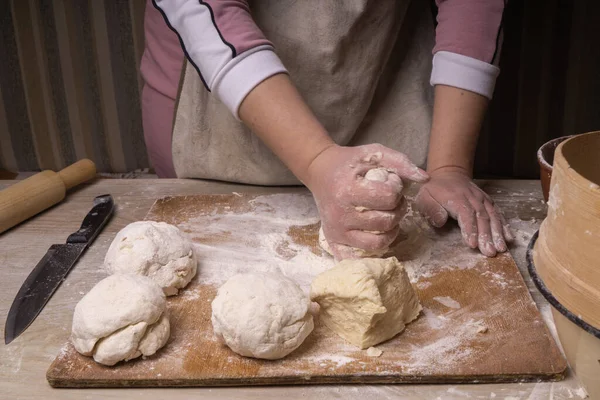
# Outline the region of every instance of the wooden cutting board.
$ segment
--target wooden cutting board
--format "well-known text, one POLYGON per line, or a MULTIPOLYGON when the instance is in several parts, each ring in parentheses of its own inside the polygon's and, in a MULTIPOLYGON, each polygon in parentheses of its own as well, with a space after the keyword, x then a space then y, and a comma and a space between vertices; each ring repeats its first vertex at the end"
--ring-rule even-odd
POLYGON ((206 386, 332 383, 438 383, 463 382, 508 382, 562 379, 567 365, 543 321, 513 260, 508 253, 489 259, 463 246, 457 226, 435 231, 418 218, 409 218, 402 223, 407 235, 393 251, 405 265, 424 308, 422 315, 400 335, 378 346, 384 353, 375 358, 347 343, 319 322, 315 313, 315 330, 298 349, 282 360, 268 361, 243 358, 213 339, 210 304, 218 287, 230 276, 245 270, 279 270, 308 290, 312 277, 335 264, 317 245, 318 214, 310 195, 301 193, 263 196, 237 195, 217 195, 170 197, 158 199, 145 218, 177 225, 195 241, 200 258, 198 275, 180 295, 168 298, 172 335, 167 345, 154 356, 108 367, 97 364, 90 358, 79 355, 68 342, 47 371, 47 379, 53 387, 206 386))

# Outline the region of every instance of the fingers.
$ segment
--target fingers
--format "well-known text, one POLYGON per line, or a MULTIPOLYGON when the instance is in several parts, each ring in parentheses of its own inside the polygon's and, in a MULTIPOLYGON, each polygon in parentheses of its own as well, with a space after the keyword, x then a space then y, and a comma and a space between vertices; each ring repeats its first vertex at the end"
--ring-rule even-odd
POLYGON ((506 220, 502 212, 496 204, 494 202, 493 207, 500 219, 501 225, 502 223, 502 228, 505 241, 510 242, 514 241, 514 236, 510 228, 509 224, 506 220))
POLYGON ((404 154, 388 148, 379 144, 373 144, 362 146, 361 158, 357 172, 363 175, 370 169, 374 168, 374 166, 380 166, 385 168, 389 171, 394 173, 401 178, 417 182, 425 182, 429 179, 429 175, 410 161, 408 157, 404 154))
MULTIPOLYGON (((502 228, 500 237, 502 237, 505 245, 506 245, 506 242, 510 242, 514 240, 514 236, 511 231, 510 226, 506 220, 501 210, 490 196, 473 183, 471 190, 473 192, 476 194, 478 193, 484 196, 484 198, 486 201, 486 210, 488 210, 488 214, 493 221, 494 217, 498 220, 502 228)), ((497 248, 500 251, 506 251, 504 250, 500 250, 497 248)), ((492 227, 492 233, 494 230, 492 227)))
POLYGON ((491 202, 486 200, 484 204, 487 212, 490 218, 490 224, 492 235, 493 244, 498 252, 504 252, 508 249, 505 241, 502 220, 501 215, 494 206, 491 202))
POLYGON ((418 211, 427 219, 429 223, 435 227, 442 227, 447 221, 448 217, 448 213, 445 208, 440 205, 431 195, 427 188, 422 188, 419 192, 415 200, 418 211))
POLYGON ((361 180, 347 190, 349 191, 342 195, 349 196, 351 204, 355 207, 364 207, 372 210, 389 211, 396 209, 402 200, 401 187, 398 182, 392 179, 385 182, 371 181, 361 178, 357 178, 361 180))
POLYGON ((464 197, 461 205, 457 206, 458 210, 454 211, 450 209, 452 216, 457 220, 462 233, 463 239, 466 245, 474 249, 478 247, 478 228, 476 214, 467 198, 464 197))
POLYGON ((399 232, 399 226, 396 226, 395 228, 389 231, 381 233, 374 233, 357 230, 353 230, 346 232, 346 237, 343 244, 365 250, 371 252, 384 249, 390 246, 396 238, 399 232))
POLYGON ((474 211, 477 225, 477 240, 479 249, 481 253, 489 257, 492 257, 496 255, 497 251, 492 240, 492 235, 490 219, 484 203, 486 201, 481 193, 479 196, 473 195, 469 196, 469 201, 474 211))
POLYGON ((349 230, 377 231, 382 232, 386 232, 394 229, 399 223, 405 211, 401 203, 397 208, 391 211, 381 211, 371 210, 349 214, 346 218, 345 227, 349 230))

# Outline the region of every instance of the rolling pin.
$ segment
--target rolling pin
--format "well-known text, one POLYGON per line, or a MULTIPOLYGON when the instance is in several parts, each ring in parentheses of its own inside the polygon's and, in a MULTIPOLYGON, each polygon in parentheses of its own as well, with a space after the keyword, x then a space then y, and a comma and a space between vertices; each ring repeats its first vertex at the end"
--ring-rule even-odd
POLYGON ((0 233, 1 233, 65 199, 66 191, 82 183, 94 178, 96 174, 95 164, 90 159, 83 159, 58 172, 47 170, 43 171, 0 191, 0 233))

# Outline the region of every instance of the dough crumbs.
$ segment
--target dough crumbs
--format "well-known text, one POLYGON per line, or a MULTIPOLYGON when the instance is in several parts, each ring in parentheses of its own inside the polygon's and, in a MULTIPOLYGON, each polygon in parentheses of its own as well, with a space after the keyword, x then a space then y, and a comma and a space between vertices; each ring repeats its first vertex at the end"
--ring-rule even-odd
POLYGON ((377 348, 373 347, 370 347, 366 350, 367 356, 372 357, 380 357, 383 353, 383 351, 377 348))
POLYGON ((433 301, 434 300, 449 308, 460 309, 461 307, 460 303, 450 297, 446 296, 437 296, 433 297, 433 301))
POLYGON ((483 334, 488 332, 488 326, 484 324, 484 322, 480 320, 477 321, 471 320, 466 324, 476 333, 483 334))

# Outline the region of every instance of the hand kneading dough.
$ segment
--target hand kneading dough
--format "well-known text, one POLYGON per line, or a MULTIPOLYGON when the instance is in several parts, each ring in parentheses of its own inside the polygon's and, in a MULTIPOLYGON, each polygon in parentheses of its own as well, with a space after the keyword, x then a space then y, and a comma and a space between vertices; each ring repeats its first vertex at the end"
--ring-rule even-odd
POLYGON ((96 362, 111 366, 122 360, 127 361, 142 355, 149 356, 166 344, 170 334, 169 318, 165 315, 166 303, 165 296, 161 288, 152 280, 143 276, 116 274, 103 279, 83 297, 76 307, 73 319, 71 340, 76 350, 83 355, 92 356, 96 362))
POLYGON ((197 266, 197 261, 191 241, 175 226, 163 222, 145 221, 140 221, 129 224, 119 232, 111 244, 105 258, 105 267, 109 273, 131 273, 150 277, 161 286, 167 296, 177 294, 179 289, 184 288, 196 274, 197 266))
POLYGON ((311 286, 311 299, 320 305, 320 319, 327 326, 347 341, 363 349, 370 347, 389 339, 403 331, 406 325, 417 317, 422 308, 410 283, 407 273, 395 257, 384 259, 370 259, 344 260, 331 269, 317 276, 311 286))
POLYGON ((297 284, 280 274, 271 274, 256 272, 235 275, 219 288, 216 298, 212 301, 212 324, 215 335, 235 352, 243 356, 267 359, 280 359, 299 347, 313 329, 313 317, 308 311, 310 301, 297 284))
MULTIPOLYGON (((366 180, 374 182, 386 182, 391 179, 391 182, 396 185, 397 191, 402 192, 402 180, 395 174, 384 168, 375 168, 367 171, 365 175, 366 180)), ((338 245, 345 248, 345 257, 352 255, 353 258, 358 258, 375 257, 380 258, 390 252, 390 248, 388 247, 382 249, 370 251, 343 245, 338 245)), ((319 244, 321 248, 334 257, 334 255, 323 231, 323 227, 319 231, 319 244)), ((369 210, 368 208, 359 206, 354 208, 360 212, 369 210)), ((369 232, 372 233, 381 233, 379 232, 369 232)), ((337 257, 335 261, 339 261, 337 257)))

